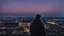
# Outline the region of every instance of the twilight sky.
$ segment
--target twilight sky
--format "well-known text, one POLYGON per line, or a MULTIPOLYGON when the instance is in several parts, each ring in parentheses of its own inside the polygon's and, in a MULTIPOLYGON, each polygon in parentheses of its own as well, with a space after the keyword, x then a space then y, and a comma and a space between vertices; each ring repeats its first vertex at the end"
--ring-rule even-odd
POLYGON ((49 15, 53 16, 57 16, 55 15, 59 16, 63 16, 64 12, 64 0, 0 0, 0 13, 1 17, 3 14, 5 16, 10 15, 14 16, 12 15, 32 15, 39 14, 48 15, 51 16, 49 15))

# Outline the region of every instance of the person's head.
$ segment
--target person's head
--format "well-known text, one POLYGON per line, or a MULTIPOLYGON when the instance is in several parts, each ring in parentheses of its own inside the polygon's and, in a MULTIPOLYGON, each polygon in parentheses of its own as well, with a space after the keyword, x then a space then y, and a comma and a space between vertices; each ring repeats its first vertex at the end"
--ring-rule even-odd
POLYGON ((36 19, 40 19, 41 17, 41 15, 37 14, 36 17, 36 19))

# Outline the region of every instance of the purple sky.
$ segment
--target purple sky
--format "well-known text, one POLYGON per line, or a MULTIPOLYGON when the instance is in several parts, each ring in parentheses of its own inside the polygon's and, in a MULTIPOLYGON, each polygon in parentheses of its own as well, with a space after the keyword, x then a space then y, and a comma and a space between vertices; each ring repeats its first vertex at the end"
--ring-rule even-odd
POLYGON ((0 0, 0 13, 4 15, 6 14, 10 15, 14 15, 15 13, 15 15, 22 14, 51 14, 49 13, 54 14, 52 13, 56 14, 60 14, 60 15, 64 13, 64 0, 0 0))

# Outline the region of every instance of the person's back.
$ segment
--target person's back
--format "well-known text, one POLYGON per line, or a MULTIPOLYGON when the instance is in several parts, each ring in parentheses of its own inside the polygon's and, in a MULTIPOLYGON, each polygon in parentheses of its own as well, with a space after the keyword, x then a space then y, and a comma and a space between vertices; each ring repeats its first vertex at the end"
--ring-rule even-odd
POLYGON ((32 36, 40 36, 44 35, 45 36, 46 35, 44 27, 40 19, 40 15, 37 15, 36 18, 33 23, 31 23, 30 27, 30 31, 32 36))

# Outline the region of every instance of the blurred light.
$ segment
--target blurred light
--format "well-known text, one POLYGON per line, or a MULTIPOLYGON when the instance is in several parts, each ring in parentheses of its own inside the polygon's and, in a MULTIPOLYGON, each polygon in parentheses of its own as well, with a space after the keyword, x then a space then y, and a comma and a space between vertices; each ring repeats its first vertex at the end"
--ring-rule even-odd
POLYGON ((54 22, 53 22, 48 22, 46 23, 55 24, 54 22))

